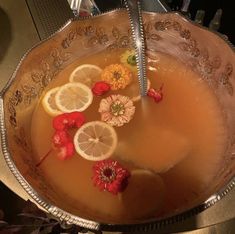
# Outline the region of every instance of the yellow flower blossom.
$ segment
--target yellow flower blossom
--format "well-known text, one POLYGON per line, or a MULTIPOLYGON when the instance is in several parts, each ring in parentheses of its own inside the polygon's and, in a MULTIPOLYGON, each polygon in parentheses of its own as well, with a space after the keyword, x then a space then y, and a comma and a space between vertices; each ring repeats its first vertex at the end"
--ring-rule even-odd
POLYGON ((101 80, 106 82, 111 85, 111 90, 114 90, 123 89, 131 82, 132 78, 132 74, 129 70, 129 69, 124 66, 120 64, 113 64, 104 68, 104 69, 101 74, 101 80))

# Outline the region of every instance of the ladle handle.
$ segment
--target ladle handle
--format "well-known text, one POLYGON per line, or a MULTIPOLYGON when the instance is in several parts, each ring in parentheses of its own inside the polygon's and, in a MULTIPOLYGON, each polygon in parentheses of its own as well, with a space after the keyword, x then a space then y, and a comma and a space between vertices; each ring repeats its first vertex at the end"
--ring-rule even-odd
POLYGON ((137 66, 139 83, 140 87, 140 92, 141 96, 145 96, 147 93, 147 80, 146 75, 145 46, 144 37, 143 24, 141 12, 141 4, 140 0, 124 0, 125 5, 130 19, 132 34, 133 39, 135 47, 135 51, 137 66))
POLYGON ((70 7, 73 12, 73 13, 76 18, 79 14, 81 4, 82 0, 71 0, 70 7))

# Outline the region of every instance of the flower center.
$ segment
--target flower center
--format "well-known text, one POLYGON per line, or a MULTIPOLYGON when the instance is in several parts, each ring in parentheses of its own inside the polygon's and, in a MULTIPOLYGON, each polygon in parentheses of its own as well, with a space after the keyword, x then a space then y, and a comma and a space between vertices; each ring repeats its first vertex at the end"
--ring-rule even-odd
POLYGON ((130 65, 135 66, 136 64, 136 59, 135 55, 129 55, 127 59, 127 63, 130 65))
POLYGON ((111 113, 115 116, 119 116, 124 114, 125 110, 124 104, 120 102, 116 102, 112 103, 110 107, 111 113))
POLYGON ((121 77, 121 73, 117 71, 114 71, 113 74, 113 76, 115 80, 119 80, 121 77))
POLYGON ((109 167, 107 167, 103 169, 101 173, 101 177, 102 181, 107 182, 113 182, 111 181, 115 180, 116 176, 115 170, 109 167))

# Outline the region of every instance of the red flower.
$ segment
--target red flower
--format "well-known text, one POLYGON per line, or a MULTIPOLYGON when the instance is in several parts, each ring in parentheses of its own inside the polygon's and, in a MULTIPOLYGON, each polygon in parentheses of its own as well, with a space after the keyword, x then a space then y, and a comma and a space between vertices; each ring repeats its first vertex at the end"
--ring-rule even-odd
POLYGON ((110 89, 111 88, 109 84, 103 81, 98 81, 100 82, 96 82, 92 89, 93 94, 97 96, 100 96, 108 92, 110 89))
POLYGON ((63 114, 57 115, 57 116, 53 118, 53 120, 52 124, 54 129, 57 130, 66 130, 67 128, 68 122, 68 118, 67 113, 65 113, 63 114))
POLYGON ((68 131, 60 130, 56 130, 54 134, 52 140, 55 147, 59 147, 63 146, 67 143, 72 141, 72 140, 68 133, 66 132, 68 131))
POLYGON ((116 194, 123 191, 126 187, 128 183, 128 179, 130 175, 129 171, 123 168, 117 161, 113 160, 102 160, 104 161, 99 161, 94 164, 93 169, 94 174, 92 178, 94 185, 100 188, 100 190, 111 192, 111 193, 116 194))
POLYGON ((75 150, 73 142, 69 142, 67 143, 63 146, 59 148, 59 153, 57 155, 60 159, 64 160, 69 158, 73 156, 75 152, 75 150))
POLYGON ((153 98, 156 103, 160 102, 163 98, 163 94, 162 90, 163 88, 163 84, 157 92, 154 88, 150 88, 147 93, 148 96, 152 98, 153 98))
POLYGON ((64 113, 54 117, 53 122, 53 128, 56 130, 53 136, 52 140, 55 147, 59 150, 58 157, 61 159, 67 159, 71 157, 75 152, 75 150, 73 142, 71 138, 68 133, 68 129, 76 127, 78 128, 82 126, 85 122, 85 118, 83 114, 79 112, 72 112, 70 113, 64 113))
POLYGON ((75 127, 79 128, 80 127, 85 123, 85 119, 84 115, 80 112, 71 112, 70 114, 69 112, 67 116, 68 120, 68 127, 72 128, 75 127))
POLYGON ((41 164, 50 154, 52 150, 53 149, 55 149, 60 152, 56 155, 61 159, 64 160, 69 158, 73 156, 75 152, 75 148, 72 139, 68 133, 68 129, 71 128, 76 127, 78 128, 82 126, 85 122, 85 118, 83 114, 79 112, 72 112, 70 113, 64 113, 57 116, 53 118, 53 120, 52 124, 55 131, 54 136, 53 134, 52 140, 54 147, 48 151, 48 153, 44 155, 36 165, 37 167, 41 165, 41 164))
POLYGON ((57 130, 66 130, 69 128, 77 127, 81 127, 85 122, 85 118, 83 114, 79 112, 72 112, 70 113, 65 113, 58 115, 57 116, 53 118, 53 122, 52 124, 54 129, 57 130))

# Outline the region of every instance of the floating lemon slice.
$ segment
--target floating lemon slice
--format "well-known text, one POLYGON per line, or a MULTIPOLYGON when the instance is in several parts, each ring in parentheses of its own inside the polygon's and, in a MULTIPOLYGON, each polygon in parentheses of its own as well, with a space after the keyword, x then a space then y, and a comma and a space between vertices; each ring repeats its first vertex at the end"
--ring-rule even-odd
POLYGON ((50 89, 45 95, 42 100, 42 104, 44 109, 49 115, 54 116, 58 115, 62 113, 58 108, 55 101, 55 96, 57 92, 60 88, 61 87, 55 87, 57 88, 50 89))
POLYGON ((102 71, 103 70, 99 67, 95 65, 89 64, 85 64, 78 66, 71 74, 68 81, 73 82, 80 82, 88 86, 88 87, 92 87, 94 84, 96 82, 100 80, 100 75, 102 71))
POLYGON ((117 144, 117 136, 116 132, 113 127, 101 121, 93 121, 85 124, 81 127, 79 128, 74 137, 74 143, 75 149, 78 154, 84 158, 88 160, 95 161, 103 160, 109 158, 113 153, 116 148, 117 144))
POLYGON ((129 180, 128 185, 124 191, 124 192, 119 194, 119 198, 123 204, 126 208, 127 216, 134 218, 141 218, 150 216, 154 214, 155 215, 161 211, 164 203, 165 193, 165 184, 160 176, 148 170, 140 169, 132 171, 131 176, 129 180))
POLYGON ((83 84, 78 82, 74 83, 68 83, 60 87, 55 96, 55 102, 59 110, 66 113, 67 112, 79 111, 83 111, 88 108, 88 106, 92 103, 93 97, 93 95, 89 87, 83 84))

